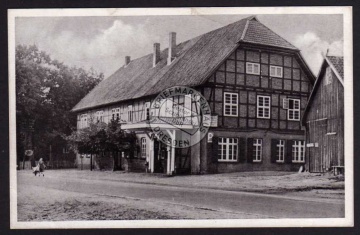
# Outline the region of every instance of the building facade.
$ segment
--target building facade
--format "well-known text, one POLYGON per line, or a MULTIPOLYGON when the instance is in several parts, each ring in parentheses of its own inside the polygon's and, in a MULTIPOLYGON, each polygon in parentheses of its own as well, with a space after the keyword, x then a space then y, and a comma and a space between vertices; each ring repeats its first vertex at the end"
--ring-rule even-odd
MULTIPOLYGON (((102 82, 72 109, 78 113, 78 128, 85 128, 90 120, 99 120, 106 123, 113 119, 119 119, 124 129, 136 131, 140 148, 132 159, 119 153, 119 166, 123 169, 153 172, 165 172, 169 174, 189 173, 198 174, 240 171, 273 170, 297 170, 305 164, 305 129, 301 124, 300 118, 304 112, 315 78, 302 57, 298 49, 258 21, 257 17, 250 17, 176 45, 176 33, 170 33, 169 47, 161 52, 159 43, 154 44, 154 53, 132 61, 126 57, 124 66, 102 82), (165 145, 156 139, 149 128, 149 121, 153 115, 150 111, 151 101, 163 90, 174 86, 186 86, 197 90, 204 96, 211 108, 212 124, 206 137, 197 144, 188 148, 176 149, 165 145)), ((187 101, 187 96, 178 97, 177 103, 188 109, 194 109, 187 101)), ((179 134, 176 129, 169 127, 169 131, 176 139, 179 134)))
POLYGON ((302 120, 303 124, 306 128, 306 132, 307 152, 306 156, 307 168, 310 172, 324 172, 332 170, 333 167, 342 169, 344 166, 344 92, 343 57, 325 56, 320 72, 315 84, 312 92, 302 120))

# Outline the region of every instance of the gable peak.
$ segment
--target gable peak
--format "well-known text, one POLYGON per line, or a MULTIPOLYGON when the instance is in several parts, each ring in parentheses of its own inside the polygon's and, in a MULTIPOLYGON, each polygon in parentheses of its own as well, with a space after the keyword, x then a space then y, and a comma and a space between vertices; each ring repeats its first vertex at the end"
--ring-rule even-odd
POLYGON ((249 21, 255 21, 259 22, 259 21, 255 15, 251 16, 246 19, 249 21))

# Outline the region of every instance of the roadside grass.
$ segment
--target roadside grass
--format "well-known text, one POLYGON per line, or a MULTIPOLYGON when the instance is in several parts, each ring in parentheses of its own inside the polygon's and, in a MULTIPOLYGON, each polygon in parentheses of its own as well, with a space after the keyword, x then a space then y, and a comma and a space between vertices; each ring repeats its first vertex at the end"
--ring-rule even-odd
POLYGON ((81 201, 74 199, 61 202, 57 201, 53 203, 34 206, 27 204, 19 204, 19 211, 27 211, 27 213, 20 213, 18 220, 21 221, 44 221, 87 220, 140 220, 163 219, 177 219, 177 217, 167 215, 162 213, 135 208, 130 208, 126 206, 112 203, 93 201, 81 201))

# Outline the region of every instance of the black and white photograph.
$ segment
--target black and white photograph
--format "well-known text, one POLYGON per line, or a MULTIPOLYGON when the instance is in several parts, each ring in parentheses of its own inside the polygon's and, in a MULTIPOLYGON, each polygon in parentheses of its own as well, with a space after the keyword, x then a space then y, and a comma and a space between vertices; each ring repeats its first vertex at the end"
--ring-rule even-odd
POLYGON ((353 153, 353 77, 352 7, 271 7, 237 8, 47 9, 10 9, 8 17, 9 34, 10 146, 10 223, 12 229, 43 228, 160 228, 235 227, 348 227, 354 224, 353 153))

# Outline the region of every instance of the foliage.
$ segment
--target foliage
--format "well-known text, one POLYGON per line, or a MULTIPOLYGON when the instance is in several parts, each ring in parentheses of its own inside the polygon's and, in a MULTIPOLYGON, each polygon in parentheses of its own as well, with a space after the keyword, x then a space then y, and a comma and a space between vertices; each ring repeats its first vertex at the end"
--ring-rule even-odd
POLYGON ((18 137, 20 137, 17 146, 20 154, 31 145, 35 151, 34 155, 38 158, 42 157, 46 159, 48 155, 50 144, 57 145, 56 137, 69 135, 76 127, 76 115, 70 111, 87 93, 103 79, 103 74, 98 73, 91 69, 87 71, 81 68, 73 67, 69 67, 58 61, 51 59, 50 55, 40 50, 35 46, 30 46, 18 45, 16 48, 15 61, 16 59, 16 108, 18 137), (29 135, 29 124, 33 123, 33 136, 31 144, 23 142, 25 134, 29 135))
POLYGON ((107 152, 120 152, 125 151, 134 152, 135 148, 137 148, 136 143, 136 136, 134 132, 127 132, 121 129, 121 124, 116 120, 111 120, 108 124, 102 123, 104 122, 95 123, 91 121, 89 123, 89 127, 75 131, 67 137, 67 141, 69 142, 72 149, 77 151, 81 154, 97 154, 107 152))

